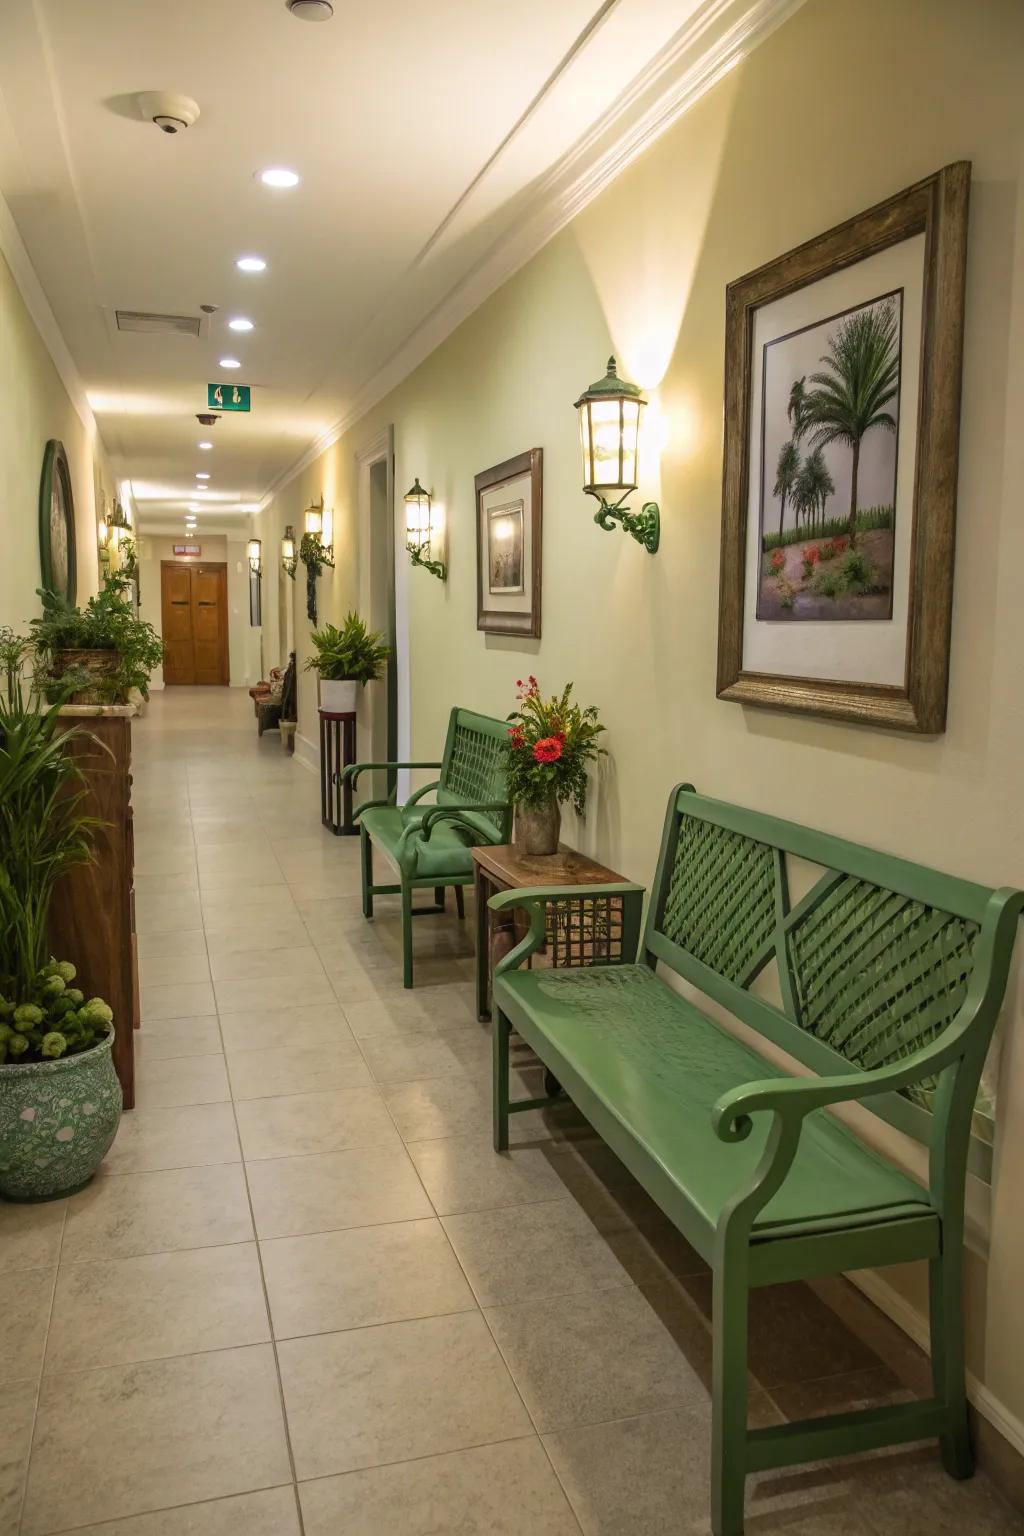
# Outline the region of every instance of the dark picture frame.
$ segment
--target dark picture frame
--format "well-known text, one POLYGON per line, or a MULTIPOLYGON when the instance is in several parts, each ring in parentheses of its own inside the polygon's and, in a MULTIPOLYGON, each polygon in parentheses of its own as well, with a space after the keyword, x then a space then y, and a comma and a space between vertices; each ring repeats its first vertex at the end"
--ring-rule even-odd
POLYGON ((74 499, 69 465, 63 442, 52 438, 45 445, 40 484, 39 505, 39 525, 41 584, 43 588, 65 598, 70 605, 75 604, 77 589, 77 568, 74 499), (62 538, 66 554, 66 570, 62 581, 57 570, 58 552, 55 546, 55 535, 62 538))
MULTIPOLYGON (((725 420, 717 697, 734 702, 925 733, 941 733, 946 721, 954 556, 970 162, 957 162, 728 285, 726 297, 725 420), (923 297, 904 676, 901 684, 863 682, 744 670, 743 663, 751 476, 754 322, 758 309, 918 235, 924 235, 923 297)), ((849 627, 851 649, 864 625, 849 627)))
POLYGON ((541 637, 543 450, 538 446, 475 475, 476 540, 477 546, 477 629, 488 633, 535 638, 541 637), (510 505, 518 503, 517 516, 521 523, 522 592, 512 593, 504 602, 491 591, 492 552, 489 547, 494 523, 487 504, 499 490, 510 505), (526 507, 527 490, 529 494, 528 511, 526 507))

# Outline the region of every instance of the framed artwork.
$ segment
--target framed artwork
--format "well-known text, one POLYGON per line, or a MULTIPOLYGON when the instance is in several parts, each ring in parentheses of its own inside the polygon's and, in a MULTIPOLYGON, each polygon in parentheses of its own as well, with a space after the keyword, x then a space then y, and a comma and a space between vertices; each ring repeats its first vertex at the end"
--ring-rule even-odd
POLYGON ((478 600, 477 628, 489 633, 541 637, 542 497, 543 449, 535 448, 475 476, 477 535, 478 600))
POLYGON ((77 574, 74 502, 68 461, 62 442, 54 439, 48 441, 45 448, 40 486, 39 519, 41 586, 74 604, 76 596, 77 574))
POLYGON ((931 733, 945 728, 952 593, 970 165, 960 161, 728 286, 726 328, 725 440, 717 696, 738 702, 931 733))

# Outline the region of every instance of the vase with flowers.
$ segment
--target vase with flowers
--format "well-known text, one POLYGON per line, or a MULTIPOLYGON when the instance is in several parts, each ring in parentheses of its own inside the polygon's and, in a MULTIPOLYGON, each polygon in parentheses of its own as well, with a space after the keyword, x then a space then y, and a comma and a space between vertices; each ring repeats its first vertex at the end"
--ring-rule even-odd
POLYGON ((572 700, 573 683, 567 684, 560 695, 543 698, 536 678, 531 675, 525 680, 517 680, 517 708, 511 715, 506 747, 508 788, 516 809, 516 842, 529 855, 552 855, 558 851, 562 802, 570 802, 579 816, 584 813, 588 786, 588 767, 605 750, 596 743, 604 729, 595 706, 581 707, 572 700))

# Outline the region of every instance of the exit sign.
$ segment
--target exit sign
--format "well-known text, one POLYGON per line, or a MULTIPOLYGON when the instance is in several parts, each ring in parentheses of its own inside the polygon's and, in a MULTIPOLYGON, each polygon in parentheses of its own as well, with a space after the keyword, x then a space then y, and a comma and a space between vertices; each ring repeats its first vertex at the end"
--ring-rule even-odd
POLYGON ((208 408, 218 410, 247 412, 251 411, 251 386, 231 384, 209 383, 208 388, 208 408))

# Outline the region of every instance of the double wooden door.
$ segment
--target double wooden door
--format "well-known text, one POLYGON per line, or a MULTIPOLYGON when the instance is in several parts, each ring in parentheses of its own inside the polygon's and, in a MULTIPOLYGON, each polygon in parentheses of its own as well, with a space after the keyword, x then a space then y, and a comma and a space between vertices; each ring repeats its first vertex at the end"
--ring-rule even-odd
POLYGON ((164 658, 164 680, 166 685, 226 685, 229 681, 227 592, 226 565, 222 563, 186 564, 164 561, 161 567, 164 658))

